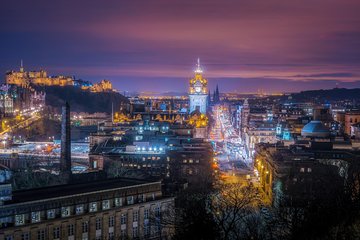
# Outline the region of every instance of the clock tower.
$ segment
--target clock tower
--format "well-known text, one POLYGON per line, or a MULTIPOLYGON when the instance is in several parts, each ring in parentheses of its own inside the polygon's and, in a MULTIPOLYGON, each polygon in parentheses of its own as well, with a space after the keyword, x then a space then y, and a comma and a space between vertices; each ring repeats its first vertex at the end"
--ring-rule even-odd
POLYGON ((189 96, 190 106, 190 110, 189 112, 191 113, 196 110, 200 111, 202 113, 206 114, 208 99, 207 101, 208 96, 207 81, 202 75, 203 72, 200 65, 200 59, 198 59, 197 64, 197 66, 195 72, 195 77, 191 79, 190 78, 189 96))

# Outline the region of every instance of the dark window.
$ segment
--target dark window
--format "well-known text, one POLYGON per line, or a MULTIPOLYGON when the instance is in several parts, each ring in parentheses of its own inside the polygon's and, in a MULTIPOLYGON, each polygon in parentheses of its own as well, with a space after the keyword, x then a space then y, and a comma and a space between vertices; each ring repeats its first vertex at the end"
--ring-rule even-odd
POLYGON ((60 239, 60 227, 54 227, 53 234, 53 238, 56 239, 60 239))
POLYGON ((88 222, 83 222, 82 225, 82 233, 87 233, 88 231, 88 222))
POLYGON ((96 221, 96 230, 101 230, 102 226, 102 219, 101 218, 97 218, 96 221))

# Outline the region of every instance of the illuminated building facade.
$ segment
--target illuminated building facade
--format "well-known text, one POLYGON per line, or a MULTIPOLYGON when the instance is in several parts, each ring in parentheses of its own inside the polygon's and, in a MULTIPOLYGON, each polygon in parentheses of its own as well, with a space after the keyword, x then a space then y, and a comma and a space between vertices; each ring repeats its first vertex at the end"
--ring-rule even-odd
POLYGON ((195 71, 195 77, 190 80, 189 96, 190 106, 190 110, 189 112, 191 113, 196 110, 200 111, 200 112, 205 114, 207 109, 208 100, 208 96, 207 81, 202 75, 203 71, 201 68, 200 64, 200 60, 198 58, 197 67, 195 71))
POLYGON ((89 90, 93 92, 109 92, 113 91, 112 84, 109 80, 102 80, 98 83, 93 84, 85 84, 81 85, 81 89, 85 90, 89 90))
POLYGON ((30 84, 48 86, 72 86, 74 85, 74 81, 73 77, 63 76, 48 76, 46 71, 42 70, 38 71, 24 71, 24 69, 22 63, 20 68, 19 71, 11 71, 6 73, 5 79, 5 83, 7 84, 11 84, 26 87, 30 84))
POLYGON ((6 84, 14 85, 26 88, 29 88, 30 85, 51 86, 74 86, 79 87, 84 90, 89 90, 93 92, 109 92, 113 91, 112 83, 108 80, 103 80, 98 83, 93 84, 89 82, 81 80, 77 80, 72 76, 61 76, 63 75, 55 76, 48 76, 47 72, 43 70, 37 71, 25 71, 23 66, 21 62, 21 66, 19 71, 10 71, 6 73, 5 80, 6 84))
POLYGON ((4 116, 12 115, 14 110, 14 95, 8 90, 10 90, 8 85, 4 85, 0 87, 0 113, 3 117, 4 116))
MULTIPOLYGON (((213 155, 211 144, 200 137, 196 137, 202 129, 207 129, 202 127, 196 128, 190 125, 171 123, 160 121, 144 121, 140 120, 129 123, 118 124, 108 128, 103 128, 100 123, 97 133, 90 135, 90 143, 89 166, 94 170, 103 170, 110 172, 114 165, 119 166, 124 170, 124 174, 127 174, 145 177, 153 177, 165 179, 180 180, 185 180, 190 183, 198 181, 204 176, 204 172, 211 173, 210 168, 212 163, 213 155)), ((200 120, 205 122, 205 119, 200 120)))
POLYGON ((345 113, 345 132, 347 135, 351 135, 351 127, 352 125, 357 123, 360 122, 360 111, 350 111, 345 113))

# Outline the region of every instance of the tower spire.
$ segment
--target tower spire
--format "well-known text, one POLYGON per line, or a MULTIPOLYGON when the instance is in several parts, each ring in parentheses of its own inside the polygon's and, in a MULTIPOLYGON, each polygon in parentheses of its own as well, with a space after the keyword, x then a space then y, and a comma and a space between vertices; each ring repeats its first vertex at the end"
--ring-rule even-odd
POLYGON ((199 59, 198 57, 197 62, 195 73, 202 73, 203 72, 201 68, 200 61, 200 57, 199 59))
POLYGON ((23 60, 21 59, 20 72, 23 72, 24 71, 23 64, 23 60))

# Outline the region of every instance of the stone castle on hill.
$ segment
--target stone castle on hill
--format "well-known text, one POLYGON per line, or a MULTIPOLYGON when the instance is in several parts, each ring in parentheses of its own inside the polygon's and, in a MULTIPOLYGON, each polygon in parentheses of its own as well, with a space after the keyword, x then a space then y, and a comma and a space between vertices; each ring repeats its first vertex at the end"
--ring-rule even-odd
POLYGON ((84 90, 89 90, 93 92, 104 92, 113 91, 112 84, 109 80, 102 80, 101 82, 93 84, 90 82, 81 80, 77 80, 72 76, 61 76, 63 75, 55 76, 48 76, 47 72, 43 70, 37 71, 25 71, 22 62, 19 71, 10 71, 6 73, 5 79, 5 83, 11 85, 15 85, 27 88, 31 85, 46 86, 75 86, 79 87, 84 90))

